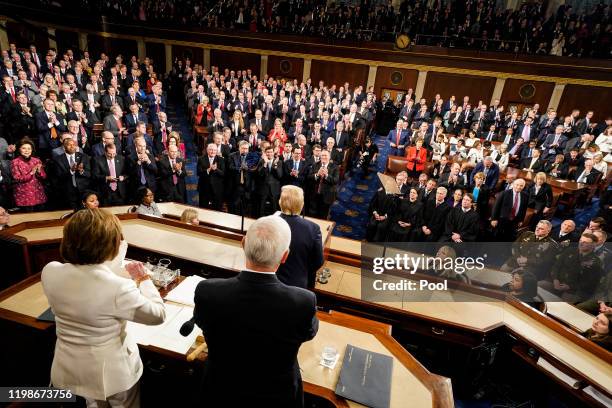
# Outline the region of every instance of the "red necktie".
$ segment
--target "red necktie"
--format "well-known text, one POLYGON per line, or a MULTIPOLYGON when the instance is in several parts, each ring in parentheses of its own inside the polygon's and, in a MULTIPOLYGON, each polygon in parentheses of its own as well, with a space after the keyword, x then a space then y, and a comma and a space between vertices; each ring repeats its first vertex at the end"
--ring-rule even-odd
POLYGON ((162 127, 162 142, 165 146, 167 139, 166 130, 165 126, 163 129, 162 127))
MULTIPOLYGON (((118 118, 117 121, 116 119, 117 125, 119 131, 120 133, 122 128, 121 122, 118 118)), ((121 133, 119 135, 120 139, 121 137, 121 133)))
POLYGON ((400 142, 400 140, 401 132, 399 128, 396 131, 396 145, 399 146, 400 142))
POLYGON ((174 166, 175 162, 174 160, 171 161, 171 166, 173 171, 173 175, 172 177, 174 186, 175 185, 176 185, 178 181, 178 178, 176 174, 174 166))
POLYGON ((513 197, 514 195, 513 201, 513 205, 512 207, 510 219, 513 220, 516 216, 518 212, 519 202, 518 197, 518 193, 513 192, 513 197))
POLYGON ((14 104, 16 102, 16 98, 15 93, 13 88, 10 88, 10 93, 14 104))

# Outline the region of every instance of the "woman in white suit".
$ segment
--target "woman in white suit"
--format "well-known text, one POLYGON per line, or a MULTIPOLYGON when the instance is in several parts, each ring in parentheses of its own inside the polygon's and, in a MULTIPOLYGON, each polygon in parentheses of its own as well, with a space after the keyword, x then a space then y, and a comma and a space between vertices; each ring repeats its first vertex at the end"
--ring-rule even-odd
POLYGON ((155 326, 165 320, 165 307, 159 293, 146 273, 141 263, 132 263, 126 267, 131 279, 119 275, 118 270, 127 247, 122 240, 121 224, 115 216, 103 209, 84 209, 74 214, 64 227, 60 253, 66 263, 51 262, 42 270, 42 284, 52 310, 55 315, 57 339, 51 373, 52 384, 56 387, 67 389, 87 400, 88 407, 109 406, 136 407, 140 405, 138 384, 143 368, 136 342, 126 332, 126 320, 155 326))

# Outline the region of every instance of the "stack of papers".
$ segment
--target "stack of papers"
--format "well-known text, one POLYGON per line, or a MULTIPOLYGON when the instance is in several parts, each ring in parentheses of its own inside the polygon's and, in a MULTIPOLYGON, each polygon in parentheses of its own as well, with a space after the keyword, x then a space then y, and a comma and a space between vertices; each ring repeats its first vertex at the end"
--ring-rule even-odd
POLYGON ((170 301, 176 303, 193 307, 194 305, 194 295, 196 287, 198 283, 205 279, 201 277, 192 275, 186 278, 176 287, 169 292, 165 298, 166 301, 170 301))
POLYGON ((570 376, 564 372, 560 370, 541 357, 537 360, 537 365, 550 373, 557 378, 565 383, 571 387, 575 389, 580 389, 580 381, 570 376))
POLYGON ((202 331, 196 326, 189 336, 183 337, 179 332, 181 326, 193 317, 193 307, 166 304, 166 319, 164 323, 156 326, 149 326, 128 321, 126 329, 129 334, 133 337, 138 344, 146 346, 150 345, 175 352, 179 354, 186 354, 194 343, 198 335, 202 335, 202 331))

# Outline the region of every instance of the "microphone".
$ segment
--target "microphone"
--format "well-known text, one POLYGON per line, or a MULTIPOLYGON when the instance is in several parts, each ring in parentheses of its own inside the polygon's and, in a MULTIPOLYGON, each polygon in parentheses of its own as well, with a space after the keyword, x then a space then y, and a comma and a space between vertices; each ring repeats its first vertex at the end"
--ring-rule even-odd
POLYGON ((191 334, 194 329, 195 323, 194 317, 191 318, 191 319, 183 323, 179 330, 180 334, 185 337, 191 334))

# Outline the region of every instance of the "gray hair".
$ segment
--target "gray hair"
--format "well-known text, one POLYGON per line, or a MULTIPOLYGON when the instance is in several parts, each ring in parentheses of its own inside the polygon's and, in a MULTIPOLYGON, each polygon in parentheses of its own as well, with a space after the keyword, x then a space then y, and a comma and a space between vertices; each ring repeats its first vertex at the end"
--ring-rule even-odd
POLYGON ((287 222, 278 216, 266 216, 258 219, 250 226, 245 236, 244 243, 244 250, 247 261, 262 268, 274 268, 280 263, 284 253, 288 250, 291 239, 291 231, 287 222))

